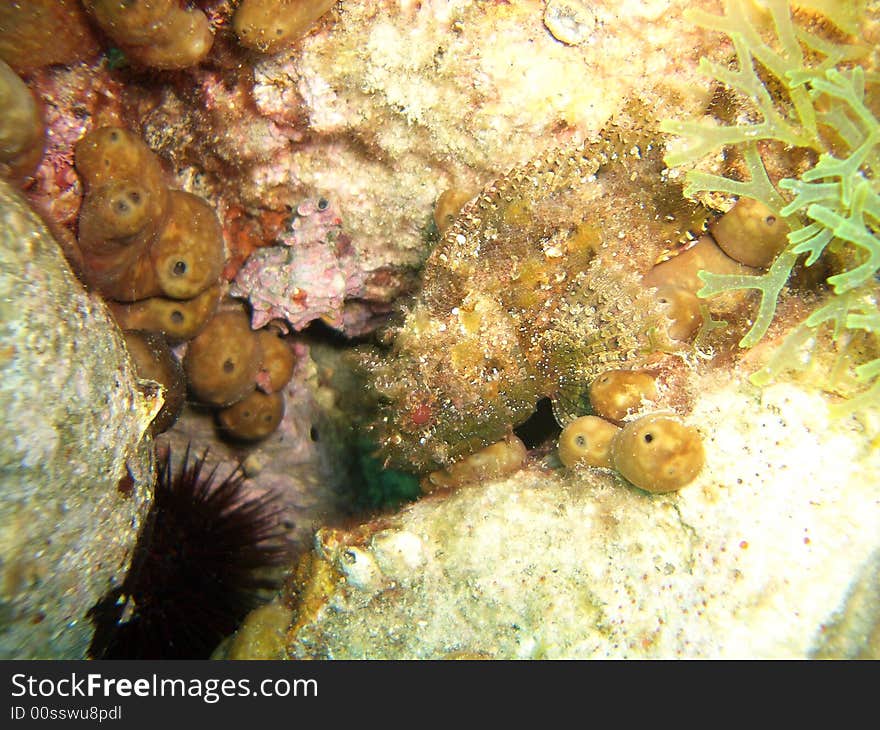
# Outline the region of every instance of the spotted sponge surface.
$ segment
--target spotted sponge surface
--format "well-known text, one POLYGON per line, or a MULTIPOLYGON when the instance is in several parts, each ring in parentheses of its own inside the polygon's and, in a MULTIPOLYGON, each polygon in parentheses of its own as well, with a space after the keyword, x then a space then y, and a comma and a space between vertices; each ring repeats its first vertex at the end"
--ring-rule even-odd
POLYGON ((284 407, 284 396, 280 393, 268 394, 255 390, 236 403, 218 411, 217 418, 221 428, 226 434, 234 439, 249 441, 255 441, 267 437, 277 429, 283 417, 284 407))
POLYGON ((163 297, 153 297, 130 303, 109 302, 109 306, 120 327, 124 329, 143 330, 164 335, 170 342, 175 343, 189 340, 199 334, 216 311, 220 298, 220 285, 214 285, 190 300, 176 300, 163 297))
POLYGON ((613 439, 611 453, 613 465, 621 475, 634 485, 649 492, 662 493, 676 490, 692 482, 702 469, 705 461, 705 454, 701 436, 695 428, 688 426, 673 418, 661 415, 647 415, 626 425, 613 439))
POLYGON ((566 467, 585 466, 611 468, 611 443, 619 431, 619 427, 597 416, 583 416, 576 419, 566 426, 560 435, 558 445, 558 457, 566 467))
POLYGON ((142 298, 152 284, 153 276, 146 257, 153 242, 165 223, 168 211, 168 191, 159 160, 136 135, 120 127, 101 127, 91 132, 78 142, 75 149, 75 166, 84 184, 85 192, 78 223, 78 239, 84 262, 84 273, 87 283, 97 288, 107 297, 131 301, 142 298))
POLYGON ((150 255, 156 279, 156 291, 150 291, 150 295, 161 295, 175 299, 190 299, 200 294, 219 280, 224 261, 221 227, 214 209, 200 197, 175 189, 170 194, 170 208, 168 221, 157 240, 151 248, 150 255))
MULTIPOLYGON (((167 189, 160 161, 136 135, 120 127, 102 127, 88 133, 76 146, 76 166, 86 190, 79 217, 79 243, 83 256, 85 278, 107 298, 123 302, 135 302, 157 297, 179 300, 194 300, 218 283, 224 261, 224 246, 221 226, 213 208, 201 198, 183 191, 167 189)), ((139 321, 131 328, 161 331, 149 321, 139 321)), ((187 329, 195 325, 190 316, 187 329)), ((170 323, 179 327, 183 322, 170 323)))

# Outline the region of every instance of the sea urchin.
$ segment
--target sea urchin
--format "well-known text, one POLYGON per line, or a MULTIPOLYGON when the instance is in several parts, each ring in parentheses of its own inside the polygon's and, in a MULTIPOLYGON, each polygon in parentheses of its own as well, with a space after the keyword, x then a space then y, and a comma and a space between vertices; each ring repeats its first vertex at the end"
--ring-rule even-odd
POLYGON ((260 602, 260 593, 274 587, 270 568, 280 565, 287 551, 279 520, 279 512, 273 496, 250 498, 243 493, 245 476, 239 466, 221 481, 215 482, 217 468, 205 471, 206 453, 191 460, 188 446, 181 465, 174 471, 170 449, 161 456, 153 504, 137 544, 131 568, 121 587, 107 594, 91 612, 96 628, 90 652, 93 658, 164 659, 206 659, 221 639, 233 632, 245 615, 260 602))

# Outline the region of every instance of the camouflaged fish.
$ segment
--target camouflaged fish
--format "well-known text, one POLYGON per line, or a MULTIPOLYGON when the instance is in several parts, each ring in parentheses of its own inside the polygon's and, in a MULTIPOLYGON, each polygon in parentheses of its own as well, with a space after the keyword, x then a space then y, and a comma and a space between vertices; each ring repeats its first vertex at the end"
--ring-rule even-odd
POLYGON ((633 123, 614 122, 598 137, 550 151, 494 182, 462 209, 426 262, 421 293, 396 334, 390 354, 368 356, 366 364, 382 406, 372 431, 388 464, 421 472, 444 466, 500 439, 532 414, 539 399, 551 397, 557 419, 564 424, 585 412, 585 391, 596 374, 612 367, 637 366, 646 356, 664 347, 665 315, 640 280, 662 252, 673 247, 687 229, 702 226, 701 211, 682 199, 680 187, 665 180, 661 148, 633 123))

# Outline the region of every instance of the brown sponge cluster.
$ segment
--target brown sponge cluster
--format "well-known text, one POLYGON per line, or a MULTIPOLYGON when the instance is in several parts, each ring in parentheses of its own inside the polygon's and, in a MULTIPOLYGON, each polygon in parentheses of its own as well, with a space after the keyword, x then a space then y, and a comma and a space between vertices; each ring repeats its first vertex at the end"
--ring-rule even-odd
POLYGON ((196 195, 167 188, 159 158, 135 135, 121 127, 102 127, 87 134, 75 147, 75 164, 86 189, 79 217, 79 239, 85 280, 104 295, 120 327, 127 333, 128 347, 140 376, 164 385, 167 405, 152 426, 156 433, 173 425, 187 391, 198 402, 215 409, 222 431, 232 438, 249 441, 265 438, 277 428, 283 415, 282 390, 292 377, 295 361, 290 347, 271 331, 253 332, 248 315, 241 310, 217 312, 222 292, 221 276, 224 259, 222 227, 212 207, 196 195), (169 345, 190 342, 182 366, 171 353, 169 345))
POLYGON ((108 299, 138 305, 117 308, 121 326, 127 329, 139 329, 166 334, 173 340, 188 339, 196 334, 214 311, 218 292, 209 292, 219 281, 224 259, 222 228, 213 208, 200 198, 184 191, 167 189, 160 161, 137 136, 120 127, 102 127, 87 134, 75 147, 75 165, 84 183, 85 193, 80 213, 78 239, 83 258, 85 279, 108 299))
POLYGON ((122 329, 143 330, 162 333, 172 344, 190 340, 200 332, 216 311, 220 298, 220 285, 216 284, 190 300, 176 300, 163 297, 154 297, 130 303, 107 302, 117 322, 122 329))
POLYGON ((622 428, 598 416, 583 416, 568 424, 561 433, 558 445, 558 457, 566 467, 600 467, 612 469, 633 485, 647 492, 660 493, 675 491, 692 482, 702 470, 705 462, 705 454, 701 436, 695 429, 663 414, 648 414, 626 424, 622 428))
POLYGON ((202 198, 167 187, 160 161, 138 137, 124 128, 109 126, 92 130, 75 146, 75 166, 83 182, 84 194, 78 222, 78 241, 82 259, 82 277, 108 300, 108 305, 126 335, 127 347, 140 377, 163 385, 166 405, 150 427, 156 434, 173 425, 182 407, 186 390, 183 372, 169 345, 194 338, 215 312, 220 298, 220 276, 224 260, 222 229, 214 211, 202 198))
POLYGON ((125 301, 140 300, 141 279, 147 274, 150 247, 166 223, 169 207, 169 193, 159 161, 144 143, 133 134, 120 127, 102 127, 86 135, 75 147, 75 166, 84 184, 85 194, 80 211, 78 227, 78 241, 84 260, 87 283, 100 290, 105 297, 125 301))
POLYGON ((576 418, 564 427, 558 441, 558 458, 567 468, 596 467, 612 469, 634 486, 648 492, 663 493, 677 490, 693 481, 704 467, 705 454, 701 436, 697 430, 668 415, 653 413, 627 421, 632 413, 657 397, 657 389, 654 377, 650 372, 615 369, 600 374, 590 385, 589 396, 593 414, 576 418))
POLYGON ((241 310, 219 312, 189 345, 184 361, 184 366, 191 394, 200 402, 217 408, 217 420, 223 432, 234 439, 252 441, 264 438, 276 430, 282 419, 284 402, 281 391, 292 377, 295 361, 289 346, 269 330, 251 331, 249 316, 241 310))

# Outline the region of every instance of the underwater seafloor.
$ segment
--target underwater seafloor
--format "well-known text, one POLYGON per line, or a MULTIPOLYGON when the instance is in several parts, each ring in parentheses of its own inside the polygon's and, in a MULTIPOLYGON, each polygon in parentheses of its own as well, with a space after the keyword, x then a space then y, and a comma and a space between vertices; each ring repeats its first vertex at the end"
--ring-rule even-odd
POLYGON ((39 0, 0 5, 0 405, 0 658, 538 659, 543 658, 880 658, 880 4, 875 0, 409 0, 295 2, 291 0, 39 0))

